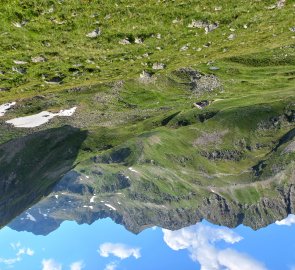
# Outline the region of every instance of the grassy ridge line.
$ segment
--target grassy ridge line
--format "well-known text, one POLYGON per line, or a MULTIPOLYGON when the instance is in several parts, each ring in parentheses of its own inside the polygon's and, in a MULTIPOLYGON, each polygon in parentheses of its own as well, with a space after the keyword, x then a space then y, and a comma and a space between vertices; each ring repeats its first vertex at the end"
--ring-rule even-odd
POLYGON ((212 60, 257 52, 286 45, 292 43, 292 34, 289 30, 291 17, 295 9, 289 1, 283 9, 266 10, 274 1, 252 1, 248 2, 240 1, 204 1, 200 2, 194 1, 149 1, 139 6, 137 1, 124 1, 117 3, 110 1, 88 1, 83 4, 79 1, 14 1, 4 1, 0 8, 1 20, 1 50, 6 52, 1 57, 1 70, 6 73, 0 76, 0 87, 12 87, 12 91, 8 93, 1 93, 1 100, 6 100, 12 97, 30 96, 32 93, 59 90, 63 88, 84 84, 91 84, 135 77, 144 69, 151 69, 151 65, 155 62, 164 62, 167 66, 167 72, 177 69, 183 66, 195 65, 212 60), (220 22, 220 27, 206 35, 203 29, 192 29, 187 27, 192 19, 196 19, 220 22), (45 73, 49 76, 64 75, 64 86, 51 86, 44 84, 42 77, 45 73), (14 60, 28 61, 27 68, 27 74, 22 75, 11 71, 14 60), (143 44, 120 45, 119 41, 125 37, 134 38, 140 36, 143 40, 143 44), (102 36, 94 39, 87 38, 86 34, 97 28, 101 28, 102 36), (31 63, 30 58, 41 55, 49 60, 43 63, 31 63), (78 69, 78 75, 68 70, 77 64, 83 64, 78 69), (21 28, 14 27, 13 23, 19 23, 29 21, 21 28), (236 34, 236 39, 230 41, 226 38, 232 33, 236 34), (180 52, 179 48, 189 43, 188 50, 180 52), (212 42, 211 46, 207 48, 202 47, 208 42, 212 42), (221 11, 215 11, 215 7, 222 7, 221 11), (156 38, 157 33, 161 33, 161 39, 156 38), (231 32, 228 28, 235 28, 235 32, 231 32), (248 29, 243 28, 246 23, 248 29), (144 58, 145 53, 150 55, 144 58), (199 53, 198 48, 203 48, 199 53), (176 18, 178 22, 173 23, 176 18))

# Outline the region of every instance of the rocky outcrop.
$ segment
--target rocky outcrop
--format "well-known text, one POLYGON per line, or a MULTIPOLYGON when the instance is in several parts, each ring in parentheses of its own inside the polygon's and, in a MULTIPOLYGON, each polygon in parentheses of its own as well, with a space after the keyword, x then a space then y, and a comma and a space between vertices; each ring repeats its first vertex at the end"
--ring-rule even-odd
POLYGON ((183 68, 176 71, 174 72, 174 76, 175 74, 179 80, 180 79, 182 84, 189 86, 189 89, 194 93, 200 96, 202 94, 221 88, 221 83, 219 79, 215 75, 209 74, 204 74, 197 71, 191 68, 183 68))

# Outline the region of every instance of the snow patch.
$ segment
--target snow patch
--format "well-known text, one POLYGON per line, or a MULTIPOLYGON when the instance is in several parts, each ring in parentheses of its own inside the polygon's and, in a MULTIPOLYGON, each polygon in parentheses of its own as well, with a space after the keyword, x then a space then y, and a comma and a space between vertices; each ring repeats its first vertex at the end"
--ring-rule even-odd
POLYGON ((7 103, 0 105, 0 118, 2 115, 3 117, 5 113, 12 107, 17 103, 15 102, 9 102, 11 103, 7 103))
POLYGON ((84 206, 82 207, 87 208, 93 209, 93 206, 84 205, 84 206))
POLYGON ((29 213, 25 213, 27 214, 26 219, 28 219, 34 222, 36 222, 36 219, 29 213))
POLYGON ((116 211, 116 208, 109 204, 105 204, 105 206, 106 206, 115 211, 116 211))
POLYGON ((128 169, 133 172, 138 173, 140 173, 131 167, 128 168, 128 169))
POLYGON ((65 116, 67 117, 72 116, 75 111, 77 107, 74 107, 68 110, 61 110, 57 113, 52 113, 47 111, 43 111, 37 114, 29 116, 21 117, 6 121, 6 123, 11 124, 16 127, 29 128, 37 127, 46 123, 53 118, 57 116, 65 116))
POLYGON ((90 203, 94 203, 95 202, 95 198, 96 196, 95 195, 90 198, 90 203))

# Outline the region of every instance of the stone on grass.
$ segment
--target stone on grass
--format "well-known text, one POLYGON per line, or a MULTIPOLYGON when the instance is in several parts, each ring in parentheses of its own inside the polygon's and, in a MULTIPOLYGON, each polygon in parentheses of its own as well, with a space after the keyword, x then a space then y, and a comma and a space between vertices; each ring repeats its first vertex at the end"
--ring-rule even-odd
POLYGON ((126 38, 121 40, 120 39, 119 44, 123 45, 127 45, 131 44, 128 38, 126 38))
POLYGON ((32 57, 31 60, 33 63, 37 63, 44 62, 47 60, 42 56, 35 56, 37 57, 32 57))
POLYGON ((88 33, 88 34, 85 35, 90 38, 95 38, 101 35, 101 30, 100 29, 97 29, 93 30, 94 31, 88 33))
POLYGON ((237 37, 236 36, 235 34, 231 34, 228 36, 228 40, 233 40, 237 37))
POLYGON ((188 26, 188 28, 202 28, 206 26, 206 23, 200 20, 192 20, 192 21, 188 26))
POLYGON ((161 70, 165 68, 165 64, 157 62, 153 64, 152 69, 157 70, 161 70))
POLYGON ((22 67, 12 67, 12 71, 13 71, 19 74, 26 74, 27 69, 22 67))
POLYGON ((29 62, 18 60, 13 60, 14 63, 18 65, 24 65, 28 63, 29 62))
POLYGON ((146 71, 143 71, 140 75, 140 82, 145 83, 149 83, 153 81, 155 79, 153 78, 151 73, 146 71))
POLYGON ((181 51, 185 51, 189 49, 188 45, 185 45, 181 47, 180 50, 181 51))
POLYGON ((14 24, 12 25, 18 28, 21 28, 27 24, 27 21, 23 21, 21 22, 15 22, 11 23, 14 24))
POLYGON ((137 37, 136 36, 134 43, 138 44, 142 44, 143 42, 143 40, 141 38, 137 37))

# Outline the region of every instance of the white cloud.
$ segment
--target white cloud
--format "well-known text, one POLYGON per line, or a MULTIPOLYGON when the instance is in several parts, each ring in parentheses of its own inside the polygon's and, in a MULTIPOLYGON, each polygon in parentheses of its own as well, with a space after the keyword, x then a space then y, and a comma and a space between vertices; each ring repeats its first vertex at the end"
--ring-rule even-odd
POLYGON ((12 265, 16 263, 17 262, 21 261, 21 258, 19 257, 15 257, 17 258, 7 258, 9 259, 4 258, 0 258, 0 263, 4 263, 6 265, 12 265))
POLYGON ((27 248, 26 253, 28 256, 33 256, 35 252, 33 252, 35 251, 29 248, 27 248))
POLYGON ((10 243, 11 246, 14 250, 20 248, 21 247, 21 243, 19 242, 15 243, 10 243))
POLYGON ((108 257, 111 255, 113 255, 121 259, 125 259, 132 256, 137 259, 141 257, 140 250, 139 248, 135 248, 127 246, 123 244, 105 243, 101 245, 100 246, 98 252, 103 257, 108 257))
POLYGON ((275 223, 276 225, 280 225, 291 226, 293 224, 295 224, 295 215, 291 214, 289 215, 288 216, 288 217, 280 221, 276 221, 275 223))
POLYGON ((58 263, 52 259, 44 259, 42 262, 42 266, 43 266, 42 270, 62 270, 62 265, 58 263))
POLYGON ((118 263, 116 262, 112 262, 108 264, 107 264, 105 268, 103 269, 106 270, 116 270, 118 266, 118 263))
POLYGON ((33 256, 35 252, 33 252, 35 251, 29 248, 19 248, 16 255, 17 257, 21 257, 23 255, 33 256))
POLYGON ((243 254, 231 249, 224 249, 226 250, 221 250, 218 254, 218 259, 221 265, 222 265, 228 268, 226 269, 235 270, 251 270, 256 269, 254 270, 262 269, 266 269, 262 263, 255 261, 247 255, 243 254))
POLYGON ((23 247, 22 246, 20 242, 16 242, 18 243, 10 243, 10 245, 15 252, 15 257, 11 258, 1 258, 0 256, 0 263, 11 266, 16 263, 22 260, 24 255, 32 256, 34 255, 34 251, 32 249, 23 247))
POLYGON ((73 270, 82 270, 84 267, 84 265, 82 261, 77 261, 79 262, 75 262, 71 264, 70 269, 73 270))
POLYGON ((246 255, 230 249, 220 250, 215 247, 215 242, 222 241, 231 244, 237 243, 243 239, 241 236, 226 228, 218 228, 218 229, 201 224, 196 225, 176 231, 171 231, 163 229, 164 236, 164 240, 168 246, 174 250, 186 249, 188 250, 193 261, 198 261, 201 266, 201 270, 220 270, 224 269, 231 270, 265 270, 266 268, 260 263, 246 255))

